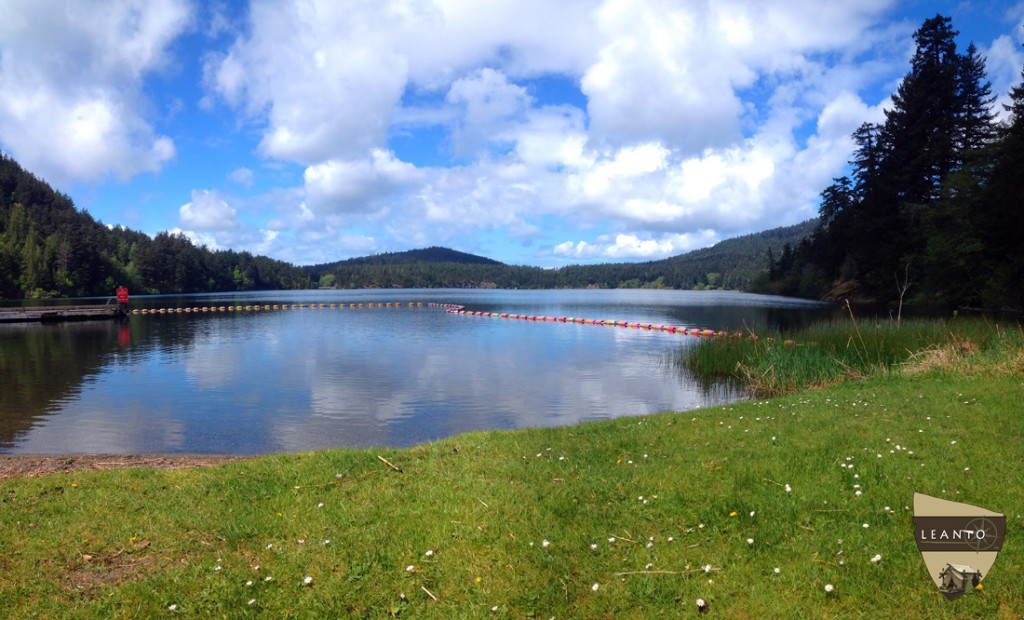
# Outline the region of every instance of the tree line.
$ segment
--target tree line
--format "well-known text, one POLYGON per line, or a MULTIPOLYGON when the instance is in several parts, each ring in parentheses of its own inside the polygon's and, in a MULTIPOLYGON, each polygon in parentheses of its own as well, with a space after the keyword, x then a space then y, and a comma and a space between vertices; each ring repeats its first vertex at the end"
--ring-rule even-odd
POLYGON ((939 15, 925 21, 914 35, 916 46, 909 71, 901 81, 882 123, 864 123, 851 135, 855 144, 850 175, 837 178, 822 191, 817 227, 807 239, 767 258, 766 273, 754 287, 757 291, 820 298, 848 298, 945 307, 1024 308, 1024 83, 1010 90, 1005 120, 998 123, 991 86, 986 77, 986 61, 972 43, 962 52, 958 51, 950 18, 939 15))

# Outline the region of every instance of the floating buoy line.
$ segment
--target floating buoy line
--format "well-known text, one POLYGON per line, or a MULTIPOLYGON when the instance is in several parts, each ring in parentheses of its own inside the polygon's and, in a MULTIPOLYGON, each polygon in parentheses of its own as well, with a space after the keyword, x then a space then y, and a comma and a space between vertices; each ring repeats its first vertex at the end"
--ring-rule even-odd
POLYGON ((285 310, 292 309, 304 309, 349 308, 353 309, 376 308, 424 307, 423 302, 411 302, 405 303, 395 302, 365 303, 329 303, 269 304, 189 307, 138 309, 131 310, 131 315, 179 314, 228 312, 285 310))
MULTIPOLYGON (((420 308, 424 307, 444 309, 448 314, 475 317, 495 318, 550 323, 561 323, 626 328, 696 337, 743 337, 742 332, 693 328, 662 324, 598 319, 564 316, 552 316, 467 310, 463 305, 449 303, 421 302, 355 302, 345 303, 264 304, 135 309, 129 312, 133 315, 228 313, 312 309, 420 308)), ((785 345, 796 344, 791 340, 784 340, 785 345)), ((748 337, 757 340, 758 336, 752 334, 748 337)), ((769 342, 773 339, 769 337, 764 339, 769 342)))

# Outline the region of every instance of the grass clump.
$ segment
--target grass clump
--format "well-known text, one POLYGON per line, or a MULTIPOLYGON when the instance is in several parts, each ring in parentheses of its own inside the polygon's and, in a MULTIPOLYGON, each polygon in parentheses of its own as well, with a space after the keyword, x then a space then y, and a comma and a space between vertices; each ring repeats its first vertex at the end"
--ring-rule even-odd
POLYGON ((744 337, 703 339, 681 355, 679 362, 706 383, 725 378, 739 379, 756 396, 777 396, 803 389, 826 386, 848 379, 907 369, 918 372, 935 367, 963 367, 965 361, 980 359, 973 354, 981 353, 986 363, 995 355, 1012 372, 1022 367, 1020 360, 1007 355, 1007 351, 1020 351, 1024 342, 1020 325, 1004 328, 979 319, 962 319, 939 321, 921 319, 898 322, 890 320, 862 322, 850 321, 820 323, 794 333, 782 333, 767 337, 751 333, 744 337))

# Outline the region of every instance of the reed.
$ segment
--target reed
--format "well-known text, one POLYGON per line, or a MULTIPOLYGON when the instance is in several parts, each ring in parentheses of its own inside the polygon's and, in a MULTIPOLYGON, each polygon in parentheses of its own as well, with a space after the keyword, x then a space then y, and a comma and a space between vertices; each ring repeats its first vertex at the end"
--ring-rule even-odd
MULTIPOLYGON (((803 389, 825 386, 850 378, 861 378, 875 374, 902 370, 937 351, 968 353, 1002 350, 1019 346, 1022 332, 1019 324, 1002 325, 979 318, 961 318, 945 321, 922 319, 897 321, 891 320, 859 321, 852 316, 849 320, 824 322, 795 332, 757 333, 750 332, 744 337, 706 339, 678 354, 678 363, 705 383, 726 378, 740 379, 755 396, 775 396, 803 389)), ((950 361, 962 356, 952 355, 950 361)))

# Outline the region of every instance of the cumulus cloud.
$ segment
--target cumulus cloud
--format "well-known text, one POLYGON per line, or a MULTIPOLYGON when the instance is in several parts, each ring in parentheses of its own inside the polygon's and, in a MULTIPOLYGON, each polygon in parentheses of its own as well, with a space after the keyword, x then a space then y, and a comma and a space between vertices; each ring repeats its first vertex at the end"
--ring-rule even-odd
MULTIPOLYGON (((1022 75, 1021 67, 1024 66, 1024 50, 1019 39, 1004 35, 995 40, 987 51, 982 51, 986 56, 986 66, 988 76, 992 84, 993 92, 997 97, 997 112, 1002 118, 1006 116, 1003 104, 1010 104, 1009 91, 1014 85, 1021 83, 1022 75)), ((1024 16, 1024 4, 1019 12, 1024 16)))
POLYGON ((167 67, 169 44, 188 28, 192 18, 189 4, 183 0, 119 0, 98 4, 70 1, 37 3, 26 2, 6 3, 0 11, 0 141, 25 166, 55 180, 99 179, 113 173, 124 181, 141 172, 160 170, 177 153, 173 140, 156 132, 146 113, 146 102, 141 93, 144 78, 167 67))
POLYGON ((392 153, 375 148, 367 159, 340 160, 332 159, 306 168, 304 175, 305 187, 310 208, 317 213, 365 213, 379 210, 390 193, 417 181, 423 176, 414 166, 396 159, 392 153))
POLYGON ((208 190, 193 190, 190 202, 181 206, 179 210, 181 227, 193 231, 220 231, 234 229, 239 227, 236 211, 216 192, 208 190))
POLYGON ((892 5, 890 0, 825 5, 809 0, 768 4, 737 0, 703 3, 656 0, 548 3, 537 0, 479 3, 456 1, 339 5, 314 0, 300 5, 258 3, 249 12, 249 26, 224 53, 206 58, 206 86, 228 106, 245 112, 259 127, 263 155, 304 165, 302 199, 270 226, 306 238, 334 238, 356 228, 374 229, 400 243, 439 242, 465 232, 501 229, 514 238, 540 240, 552 257, 663 257, 722 236, 758 230, 812 215, 818 192, 844 167, 850 151, 849 133, 879 109, 863 100, 860 89, 905 71, 901 54, 871 56, 907 33, 881 32, 875 21, 892 5), (401 160, 388 145, 389 128, 411 133, 440 127, 460 165, 424 168, 401 160), (533 92, 530 80, 556 74, 577 87, 584 104, 547 103, 533 92), (549 237, 543 222, 552 217, 591 229, 593 238, 566 244, 549 237))
POLYGON ((656 238, 646 235, 642 239, 639 235, 622 233, 612 236, 602 235, 593 242, 581 241, 577 242, 567 241, 553 247, 553 253, 557 256, 575 259, 599 259, 616 260, 642 258, 657 258, 682 253, 708 245, 718 240, 714 232, 705 230, 696 233, 661 235, 656 238))

